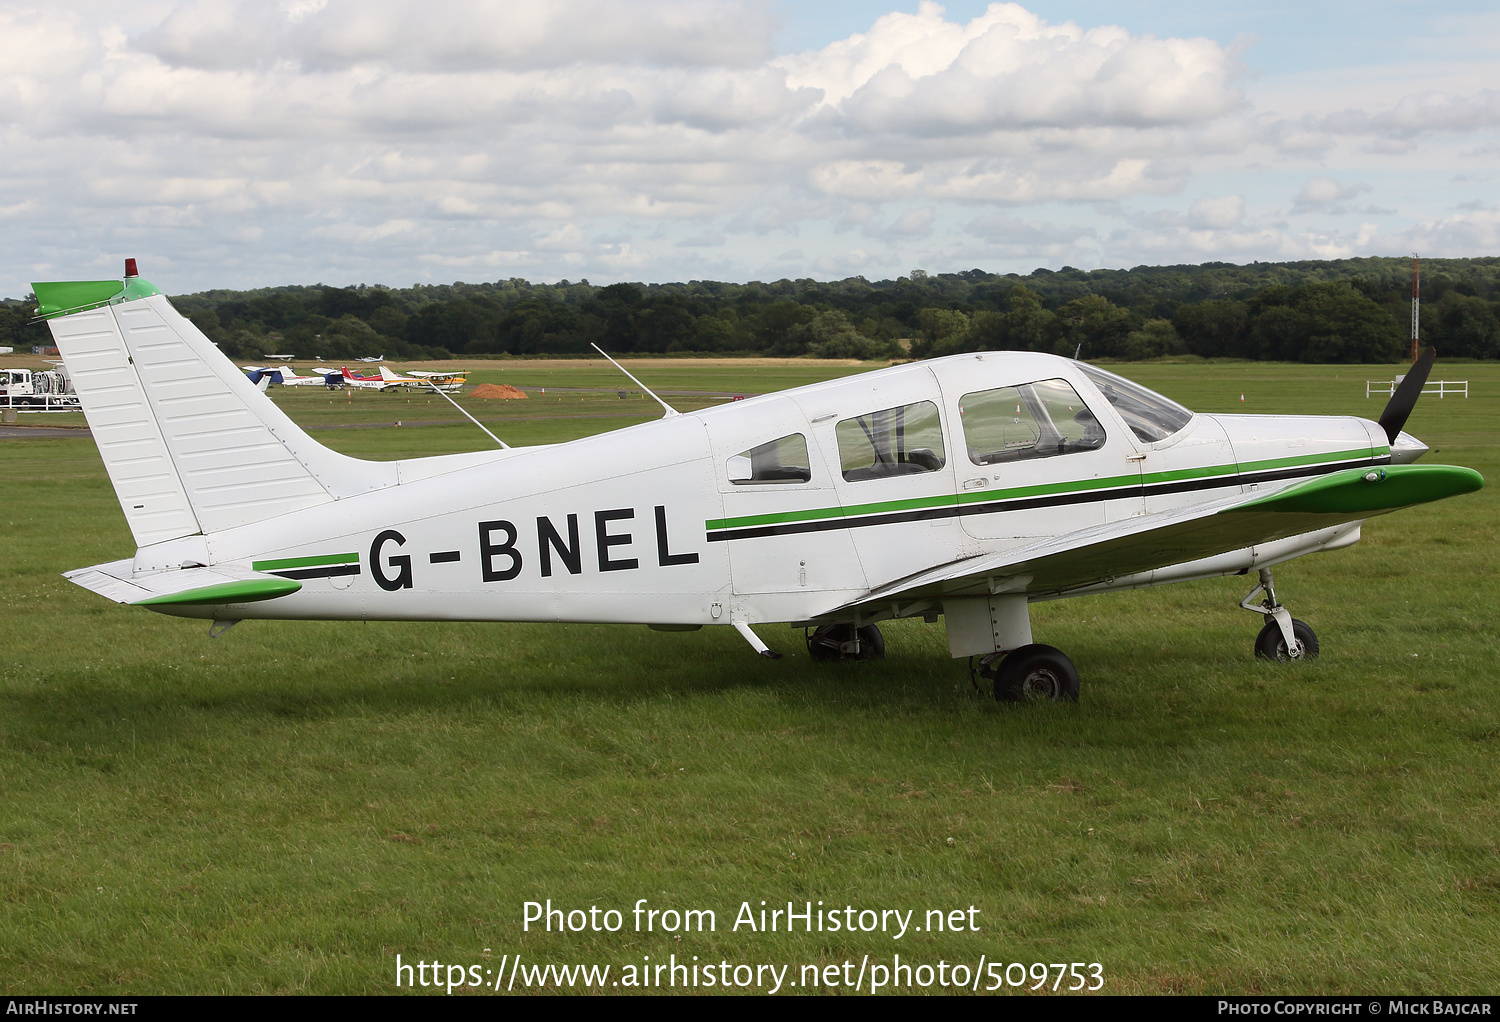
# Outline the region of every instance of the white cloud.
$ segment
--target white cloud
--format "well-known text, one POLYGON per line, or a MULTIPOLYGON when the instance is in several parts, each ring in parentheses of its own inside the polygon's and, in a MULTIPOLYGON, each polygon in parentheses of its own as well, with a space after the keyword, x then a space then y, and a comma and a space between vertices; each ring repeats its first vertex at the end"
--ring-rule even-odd
POLYGON ((223 69, 254 67, 291 59, 309 70, 330 71, 375 63, 412 71, 439 73, 499 68, 518 69, 552 68, 581 63, 636 63, 696 66, 749 66, 767 59, 775 26, 767 6, 723 0, 636 0, 628 5, 609 0, 540 0, 502 5, 478 0, 444 0, 440 3, 413 3, 402 0, 329 0, 319 3, 278 4, 262 0, 190 0, 174 9, 158 26, 136 38, 136 46, 174 66, 223 69))
POLYGON ((934 206, 926 206, 904 212, 887 230, 887 234, 914 237, 926 237, 932 233, 932 225, 936 210, 934 206))
POLYGON ((1071 22, 1052 26, 1018 5, 998 2, 965 26, 946 21, 940 5, 924 0, 915 15, 895 13, 881 17, 869 31, 818 50, 773 61, 789 71, 789 83, 821 89, 826 103, 849 128, 920 135, 959 134, 1039 126, 1179 124, 1202 121, 1223 114, 1243 101, 1233 82, 1236 64, 1224 49, 1209 39, 1164 39, 1131 35, 1117 26, 1083 30, 1071 22))
POLYGON ((1298 205, 1312 207, 1325 206, 1352 198, 1357 195, 1371 190, 1371 185, 1362 182, 1348 185, 1342 184, 1331 178, 1320 176, 1310 179, 1304 184, 1296 199, 1298 205))
POLYGON ((811 177, 815 187, 828 194, 849 198, 882 201, 909 197, 918 193, 923 183, 923 174, 894 161, 867 160, 863 161, 840 161, 811 168, 811 177))
POLYGON ((1240 53, 1205 38, 1159 38, 1112 26, 1050 24, 1018 4, 993 4, 971 21, 950 20, 935 3, 886 15, 822 49, 774 56, 775 9, 770 0, 552 0, 503 5, 483 0, 166 0, 115 8, 99 0, 64 0, 52 6, 0 8, 0 214, 7 226, 0 293, 25 293, 27 266, 114 264, 120 248, 186 275, 179 288, 307 279, 391 280, 465 266, 547 278, 659 272, 674 279, 705 275, 704 267, 822 273, 1014 258, 1112 262, 1358 250, 1360 233, 1307 231, 1297 217, 1335 214, 1380 220, 1369 245, 1420 228, 1441 245, 1479 245, 1491 237, 1484 219, 1442 218, 1461 196, 1401 215, 1351 203, 1375 178, 1358 160, 1412 166, 1402 149, 1462 136, 1467 159, 1487 159, 1500 123, 1500 91, 1424 87, 1267 113, 1254 110, 1240 53), (860 237, 879 239, 867 250, 846 250, 860 237), (1305 182, 1289 214, 1284 197, 1305 182))
POLYGON ((1407 95, 1385 109, 1373 113, 1353 108, 1324 118, 1328 130, 1349 134, 1373 133, 1400 138, 1435 132, 1464 132, 1500 126, 1500 90, 1484 89, 1468 95, 1452 95, 1444 92, 1424 91, 1407 95))
POLYGON ((1421 251, 1424 255, 1439 256, 1465 255, 1473 253, 1492 253, 1500 250, 1500 211, 1490 209, 1466 210, 1448 218, 1423 222, 1401 233, 1394 238, 1402 250, 1421 251))
POLYGON ((1197 200, 1191 205, 1189 213, 1191 223, 1194 228, 1222 229, 1235 227, 1245 218, 1246 206, 1243 196, 1236 194, 1218 198, 1208 198, 1197 200))

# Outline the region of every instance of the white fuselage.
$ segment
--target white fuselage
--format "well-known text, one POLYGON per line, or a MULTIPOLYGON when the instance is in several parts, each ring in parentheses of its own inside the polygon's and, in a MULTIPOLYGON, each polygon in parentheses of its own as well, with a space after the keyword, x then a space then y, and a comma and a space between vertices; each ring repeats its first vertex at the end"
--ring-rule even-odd
MULTIPOLYGON (((1047 355, 986 352, 912 364, 706 409, 569 443, 399 463, 398 483, 250 524, 142 547, 136 569, 171 568, 188 559, 295 577, 304 588, 288 597, 226 609, 179 607, 167 613, 225 617, 632 622, 672 625, 815 620, 881 586, 945 563, 997 552, 1084 528, 1263 488, 1332 470, 1391 460, 1383 430, 1355 417, 1197 415, 1166 441, 1142 442, 1075 362, 1047 355), (1043 380, 1066 380, 1104 431, 1096 447, 1054 457, 988 463, 964 428, 965 396, 1043 380), (884 408, 934 405, 942 432, 921 473, 872 476, 849 471, 849 420, 884 408), (736 456, 791 434, 805 438, 808 477, 747 483, 734 477, 736 456)), ((1197 572, 1225 574, 1255 560, 1250 552, 1197 572)), ((1278 552, 1280 560, 1328 544, 1327 536, 1278 552)), ((1190 576, 1160 572, 1161 583, 1190 576)))

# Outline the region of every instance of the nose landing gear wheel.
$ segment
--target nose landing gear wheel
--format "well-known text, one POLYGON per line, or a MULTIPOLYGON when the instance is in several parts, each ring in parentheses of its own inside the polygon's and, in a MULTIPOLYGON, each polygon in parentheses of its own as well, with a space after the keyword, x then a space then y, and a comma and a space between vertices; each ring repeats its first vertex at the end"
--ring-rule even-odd
POLYGON ((883 658, 885 651, 883 635, 875 625, 867 625, 857 629, 851 624, 821 625, 806 639, 808 651, 813 660, 820 662, 840 660, 870 660, 883 658))
POLYGON ((1292 620, 1294 638, 1301 651, 1295 656, 1289 651, 1279 625, 1273 618, 1269 618, 1255 640, 1255 656, 1259 659, 1283 662, 1315 659, 1319 653, 1318 639, 1312 629, 1304 622, 1298 619, 1292 620))
POLYGON ((985 658, 979 669, 981 676, 993 679, 993 692, 997 701, 1021 702, 1038 701, 1075 701, 1079 698, 1080 678, 1070 659, 1057 648, 1043 644, 1031 644, 1019 648, 1000 658, 998 654, 985 658))

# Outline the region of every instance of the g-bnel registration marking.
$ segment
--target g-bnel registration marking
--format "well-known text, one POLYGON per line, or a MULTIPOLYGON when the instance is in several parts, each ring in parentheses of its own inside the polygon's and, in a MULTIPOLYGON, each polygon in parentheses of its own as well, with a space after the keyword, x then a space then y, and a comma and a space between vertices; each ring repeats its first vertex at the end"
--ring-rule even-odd
MULTIPOLYGON (((550 577, 560 568, 575 576, 584 572, 584 552, 579 513, 567 514, 561 527, 548 516, 536 516, 531 531, 535 542, 524 548, 535 549, 540 578, 550 577)), ((521 540, 521 530, 514 521, 500 519, 477 522, 477 558, 483 583, 512 581, 521 575, 528 561, 521 540)), ((627 524, 637 518, 633 507, 592 511, 595 562, 599 572, 639 570, 641 558, 627 555, 636 541, 627 524)), ((381 589, 392 592, 415 587, 414 553, 406 550, 407 537, 395 528, 379 532, 370 545, 368 562, 373 579, 381 589)), ((360 574, 357 553, 253 562, 252 569, 284 577, 300 579, 360 574)), ((665 505, 654 506, 656 560, 659 567, 695 564, 701 559, 697 552, 673 552, 665 505)), ((463 561, 462 549, 430 551, 426 560, 433 565, 463 561)))

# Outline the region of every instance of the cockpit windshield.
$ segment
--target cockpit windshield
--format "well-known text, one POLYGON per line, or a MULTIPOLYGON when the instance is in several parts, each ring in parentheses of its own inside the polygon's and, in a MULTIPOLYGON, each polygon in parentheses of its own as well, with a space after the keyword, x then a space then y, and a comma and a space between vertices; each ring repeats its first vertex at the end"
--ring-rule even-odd
POLYGON ((1193 417, 1193 412, 1155 392, 1129 380, 1081 361, 1078 366, 1099 389, 1140 440, 1149 443, 1164 440, 1181 430, 1193 417))

